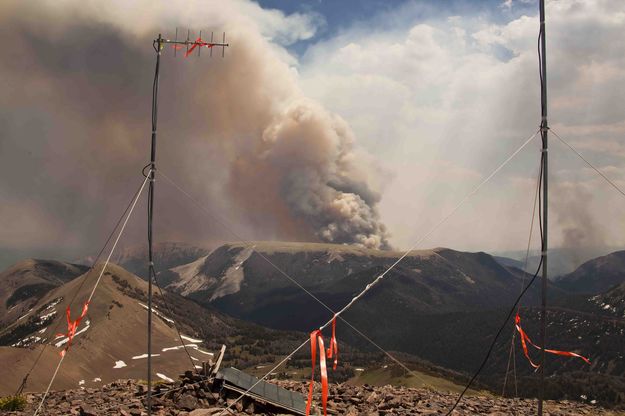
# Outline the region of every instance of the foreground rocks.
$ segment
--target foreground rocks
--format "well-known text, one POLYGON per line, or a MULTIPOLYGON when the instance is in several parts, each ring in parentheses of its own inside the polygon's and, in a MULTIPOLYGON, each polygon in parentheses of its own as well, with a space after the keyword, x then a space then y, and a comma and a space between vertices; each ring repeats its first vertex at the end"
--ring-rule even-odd
MULTIPOLYGON (((328 414, 353 416, 416 415, 444 415, 456 400, 457 395, 434 392, 430 390, 388 386, 378 387, 339 385, 330 385, 328 405, 328 414)), ((153 416, 209 416, 221 414, 250 415, 273 415, 281 413, 263 404, 246 399, 233 405, 233 413, 223 412, 227 405, 234 402, 234 398, 211 391, 211 383, 194 377, 185 377, 181 382, 156 385, 153 401, 153 416)), ((120 380, 97 389, 92 388, 53 392, 48 396, 42 415, 71 415, 92 416, 105 415, 138 416, 145 415, 145 386, 132 380, 120 380)), ((516 415, 520 416, 536 414, 536 402, 532 400, 508 399, 475 396, 464 398, 453 415, 486 415, 495 416, 516 415)), ((545 414, 554 416, 589 415, 608 416, 625 415, 625 412, 612 411, 580 403, 564 401, 560 402, 547 401, 545 414)), ((28 407, 24 412, 8 412, 9 415, 32 415, 41 398, 41 394, 27 395, 28 407)), ((293 381, 274 381, 283 387, 307 394, 307 383, 293 381)), ((320 405, 320 393, 317 385, 314 403, 320 405)), ((320 409, 315 409, 314 414, 321 414, 320 409)))

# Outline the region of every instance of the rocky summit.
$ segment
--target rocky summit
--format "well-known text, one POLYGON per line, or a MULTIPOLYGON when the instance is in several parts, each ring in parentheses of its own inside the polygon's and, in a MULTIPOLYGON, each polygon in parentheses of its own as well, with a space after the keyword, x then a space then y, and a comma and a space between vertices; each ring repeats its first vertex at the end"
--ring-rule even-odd
MULTIPOLYGON (((387 386, 379 387, 336 384, 329 387, 328 414, 353 416, 362 415, 372 416, 395 415, 445 415, 458 396, 422 389, 387 386)), ((153 401, 153 414, 157 416, 206 416, 223 414, 246 415, 271 415, 288 414, 278 409, 272 408, 269 404, 246 399, 236 402, 234 397, 214 391, 210 381, 200 380, 194 376, 188 376, 176 383, 160 383, 156 386, 153 401), (231 404, 231 409, 224 411, 231 404)), ((144 383, 131 380, 119 380, 96 389, 89 388, 52 392, 46 400, 42 415, 70 415, 89 416, 104 415, 139 416, 147 414, 145 410, 146 387, 144 383)), ((455 410, 453 415, 488 415, 493 416, 516 415, 532 415, 536 413, 536 404, 534 400, 474 396, 464 398, 455 410)), ((547 401, 545 405, 546 415, 593 415, 615 416, 625 414, 578 402, 562 401, 547 401)), ((41 400, 41 394, 28 394, 26 407, 23 411, 6 413, 15 416, 32 415, 41 400)), ((307 394, 308 384, 296 381, 272 380, 277 384, 285 388, 307 394)), ((316 384, 315 389, 313 414, 320 415, 320 385, 316 384)))

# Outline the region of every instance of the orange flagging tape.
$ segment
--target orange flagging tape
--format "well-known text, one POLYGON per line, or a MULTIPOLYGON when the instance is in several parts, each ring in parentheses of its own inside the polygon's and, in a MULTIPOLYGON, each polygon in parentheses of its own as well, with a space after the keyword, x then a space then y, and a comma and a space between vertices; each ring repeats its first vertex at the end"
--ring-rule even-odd
POLYGON ((76 333, 78 327, 80 323, 87 313, 88 307, 89 302, 85 302, 80 316, 76 320, 72 321, 71 318, 71 310, 69 305, 67 306, 66 311, 66 316, 68 328, 68 332, 65 334, 57 334, 57 336, 65 336, 69 339, 66 346, 60 353, 61 357, 65 357, 64 356, 70 347, 73 339, 76 333))
MULTIPOLYGON (((533 362, 529 356, 527 345, 528 343, 535 348, 542 351, 542 348, 533 343, 521 326, 521 318, 517 312, 515 319, 515 326, 520 335, 522 345, 524 353, 529 362, 531 366, 535 368, 539 368, 539 366, 533 362)), ((557 355, 580 358, 588 364, 590 364, 590 360, 585 357, 573 352, 556 350, 550 349, 544 349, 545 352, 557 355)))
POLYGON ((332 335, 329 347, 327 351, 327 358, 334 358, 333 365, 333 370, 336 370, 338 362, 338 344, 336 338, 336 316, 332 322, 332 335))
MULTIPOLYGON (((306 409, 306 416, 309 416, 312 403, 314 384, 314 378, 317 344, 319 344, 319 363, 321 376, 322 392, 322 404, 324 416, 327 416, 328 381, 327 375, 326 356, 326 352, 322 335, 321 330, 316 330, 310 333, 311 353, 312 362, 311 381, 309 387, 309 391, 306 409)), ((335 370, 338 363, 338 344, 336 340, 336 316, 332 322, 332 337, 330 341, 330 345, 327 351, 327 357, 330 358, 334 357, 333 369, 335 370)))
POLYGON ((204 47, 211 48, 215 45, 214 44, 205 42, 200 38, 198 38, 193 44, 193 46, 185 53, 185 57, 188 57, 193 51, 196 47, 204 47))

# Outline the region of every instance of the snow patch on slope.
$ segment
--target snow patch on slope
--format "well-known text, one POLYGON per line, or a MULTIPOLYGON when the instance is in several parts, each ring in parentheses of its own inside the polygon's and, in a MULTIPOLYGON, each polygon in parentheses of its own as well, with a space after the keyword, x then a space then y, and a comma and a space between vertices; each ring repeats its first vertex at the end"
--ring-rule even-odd
MULTIPOLYGON (((86 323, 86 325, 82 329, 77 331, 74 335, 74 337, 77 335, 84 333, 90 326, 90 322, 87 318, 86 323)), ((63 345, 69 341, 69 338, 65 337, 62 337, 64 338, 54 344, 57 347, 59 347, 63 345)))
MULTIPOLYGON (((156 306, 153 306, 152 310, 153 314, 168 322, 172 324, 174 323, 174 320, 164 315, 157 310, 156 306)), ((139 305, 145 309, 148 310, 148 306, 140 302, 138 302, 139 305)))
POLYGON ((156 375, 160 378, 167 382, 174 382, 174 380, 161 373, 157 373, 156 375))
MULTIPOLYGON (((148 354, 146 353, 141 355, 135 356, 133 356, 132 359, 134 360, 147 358, 148 356, 148 354)), ((152 354, 151 353, 152 357, 157 357, 161 355, 159 354, 152 354)))
POLYGON ((189 341, 193 343, 199 343, 203 341, 201 340, 192 338, 188 336, 182 334, 180 335, 183 340, 189 341))
POLYGON ((28 336, 13 344, 11 344, 11 347, 28 347, 36 343, 40 342, 43 338, 36 336, 28 336))
POLYGON ((182 349, 186 347, 187 348, 192 349, 200 353, 211 356, 215 356, 214 355, 213 353, 201 350, 197 344, 184 344, 186 345, 182 345, 170 347, 166 347, 162 349, 162 352, 164 352, 182 349))

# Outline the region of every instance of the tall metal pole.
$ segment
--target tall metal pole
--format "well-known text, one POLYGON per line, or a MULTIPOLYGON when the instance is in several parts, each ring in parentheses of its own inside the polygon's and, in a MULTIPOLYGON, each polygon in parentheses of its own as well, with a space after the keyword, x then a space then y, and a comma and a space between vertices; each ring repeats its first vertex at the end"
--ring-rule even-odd
POLYGON ((542 149, 543 195, 543 224, 542 228, 543 232, 542 239, 542 288, 541 313, 540 344, 542 348, 541 352, 539 372, 540 376, 539 399, 538 404, 538 415, 542 416, 543 412, 543 404, 545 389, 545 369, 546 321, 547 286, 548 278, 548 265, 547 261, 548 239, 548 133, 547 98, 546 44, 545 21, 545 0, 540 0, 540 53, 541 105, 541 127, 542 149))
POLYGON ((152 336, 151 332, 152 326, 152 280, 154 275, 153 248, 153 220, 155 173, 156 165, 155 161, 156 155, 157 120, 159 75, 161 51, 164 40, 160 33, 158 39, 154 42, 156 53, 156 61, 155 74, 153 86, 152 111, 151 155, 150 162, 148 208, 148 257, 149 261, 148 280, 148 308, 147 361, 147 415, 151 416, 152 388, 152 336))
POLYGON ((147 397, 147 415, 151 416, 152 411, 151 407, 152 397, 152 322, 152 290, 153 280, 156 276, 154 269, 153 248, 153 221, 156 160, 157 114, 158 116, 158 99, 160 60, 162 51, 165 44, 171 44, 174 48, 174 54, 177 49, 186 46, 187 50, 185 56, 189 56, 190 52, 197 48, 199 52, 202 47, 206 47, 211 49, 216 46, 222 46, 222 58, 226 47, 230 46, 225 41, 225 32, 222 43, 206 42, 200 38, 194 41, 188 39, 184 41, 172 40, 163 38, 161 34, 153 41, 153 46, 157 54, 153 87, 152 106, 152 124, 151 145, 149 182, 148 207, 148 255, 149 259, 148 280, 148 306, 147 363, 147 382, 148 386, 147 397))

